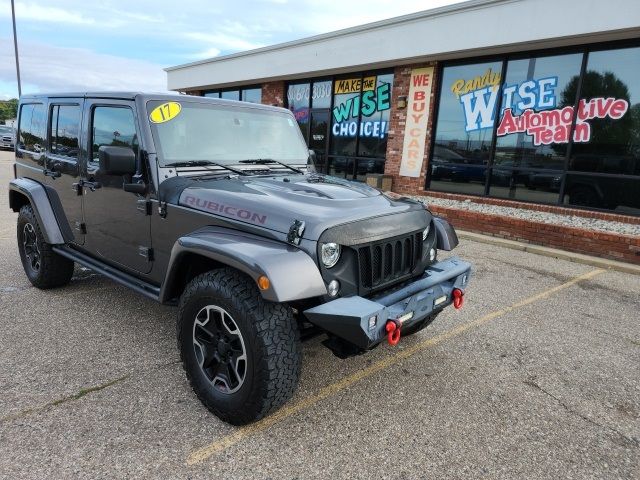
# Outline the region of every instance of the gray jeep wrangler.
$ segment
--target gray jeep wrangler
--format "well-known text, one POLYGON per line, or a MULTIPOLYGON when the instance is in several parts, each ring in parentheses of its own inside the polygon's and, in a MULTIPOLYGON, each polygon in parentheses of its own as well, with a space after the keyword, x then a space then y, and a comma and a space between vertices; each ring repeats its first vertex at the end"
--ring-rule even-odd
POLYGON ((451 250, 459 243, 451 225, 433 215, 418 202, 390 196, 368 186, 317 173, 293 114, 286 109, 199 97, 127 93, 82 93, 74 94, 24 96, 20 101, 14 178, 9 187, 10 208, 19 213, 17 227, 19 253, 28 279, 37 288, 59 287, 70 282, 76 262, 157 301, 178 306, 177 338, 184 369, 196 395, 210 411, 229 423, 242 424, 259 419, 286 402, 295 390, 300 370, 301 340, 322 332, 327 337, 324 343, 340 357, 361 353, 385 341, 391 345, 428 325, 448 304, 461 307, 471 265, 454 257, 438 262, 437 250, 451 250))

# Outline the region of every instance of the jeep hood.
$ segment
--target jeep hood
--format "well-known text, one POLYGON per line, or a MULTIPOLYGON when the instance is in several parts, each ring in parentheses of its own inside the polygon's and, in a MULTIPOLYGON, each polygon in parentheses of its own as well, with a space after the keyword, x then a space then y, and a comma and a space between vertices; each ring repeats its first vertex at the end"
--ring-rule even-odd
POLYGON ((216 215, 257 225, 286 234, 296 219, 305 222, 304 238, 316 241, 324 231, 335 226, 376 218, 376 226, 358 230, 360 236, 364 238, 376 236, 376 231, 384 230, 385 236, 389 236, 389 230, 400 226, 398 222, 401 217, 411 218, 409 225, 401 230, 424 228, 430 220, 430 215, 420 203, 405 199, 395 200, 364 184, 328 176, 314 174, 270 177, 243 177, 231 178, 173 177, 162 182, 159 193, 162 201, 216 215), (393 216, 385 219, 380 217, 393 216))

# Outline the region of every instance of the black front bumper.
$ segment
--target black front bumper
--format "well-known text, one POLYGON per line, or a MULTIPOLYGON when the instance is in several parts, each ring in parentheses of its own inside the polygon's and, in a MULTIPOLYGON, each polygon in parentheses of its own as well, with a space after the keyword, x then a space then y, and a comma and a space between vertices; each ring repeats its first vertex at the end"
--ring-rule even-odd
POLYGON ((419 279, 403 287, 379 297, 368 299, 358 296, 340 298, 304 311, 304 315, 313 324, 334 335, 363 349, 370 349, 386 338, 386 324, 388 320, 395 320, 405 327, 417 323, 436 310, 440 310, 453 302, 452 291, 456 288, 464 292, 469 280, 471 265, 457 257, 452 257, 429 267, 419 279))

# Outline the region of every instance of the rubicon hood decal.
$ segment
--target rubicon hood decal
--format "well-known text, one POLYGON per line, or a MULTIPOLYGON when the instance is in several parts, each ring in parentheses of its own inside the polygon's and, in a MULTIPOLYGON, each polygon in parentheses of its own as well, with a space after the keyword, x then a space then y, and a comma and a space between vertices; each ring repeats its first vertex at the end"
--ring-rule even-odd
POLYGON ((196 194, 186 193, 181 199, 181 205, 192 207, 199 210, 208 211, 214 213, 222 214, 229 217, 234 217, 253 223, 262 224, 266 224, 267 220, 267 214, 260 214, 237 206, 221 204, 195 195, 196 194))
POLYGON ((422 205, 406 200, 393 200, 364 184, 315 174, 268 177, 263 176, 230 178, 176 177, 164 181, 160 188, 160 197, 165 201, 204 212, 261 226, 286 234, 294 220, 304 221, 306 226, 303 238, 316 240, 324 230, 333 226, 369 218, 423 209, 422 205))

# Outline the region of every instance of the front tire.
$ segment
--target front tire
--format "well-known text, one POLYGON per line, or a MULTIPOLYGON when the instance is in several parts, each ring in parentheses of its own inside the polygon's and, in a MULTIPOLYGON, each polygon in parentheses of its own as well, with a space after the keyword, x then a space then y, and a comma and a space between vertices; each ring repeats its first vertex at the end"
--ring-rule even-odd
POLYGON ((51 245, 46 242, 36 216, 31 205, 24 205, 20 210, 17 223, 17 240, 21 261, 25 272, 30 282, 36 287, 42 289, 54 288, 68 284, 72 277, 74 270, 74 262, 53 252, 51 245))
POLYGON ((178 343, 185 372, 196 395, 207 408, 221 419, 236 426, 260 419, 286 402, 293 394, 297 385, 301 362, 301 349, 298 327, 289 306, 264 301, 252 279, 232 269, 220 269, 197 276, 187 286, 180 300, 177 328, 178 343))

